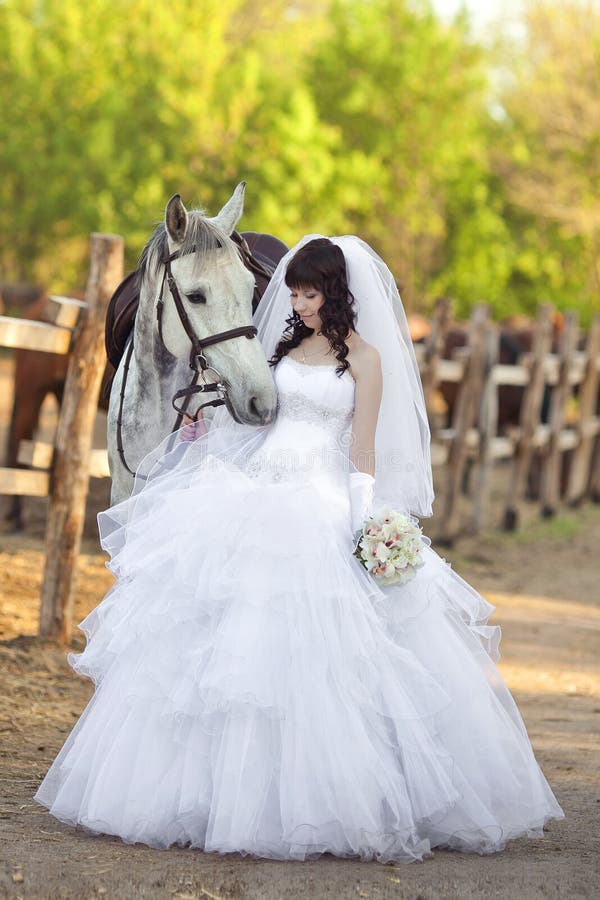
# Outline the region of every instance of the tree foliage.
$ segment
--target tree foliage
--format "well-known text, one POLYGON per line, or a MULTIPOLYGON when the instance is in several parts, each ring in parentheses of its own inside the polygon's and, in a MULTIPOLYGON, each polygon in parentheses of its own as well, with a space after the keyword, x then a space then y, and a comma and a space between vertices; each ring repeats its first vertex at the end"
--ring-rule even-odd
MULTIPOLYGON (((368 205, 357 219, 357 227, 394 266, 409 304, 426 294, 443 270, 447 277, 437 279, 438 286, 450 289, 460 285, 460 270, 465 250, 469 250, 462 214, 492 219, 489 232, 498 227, 494 211, 484 209, 486 198, 478 186, 485 180, 486 158, 481 126, 487 89, 481 50, 470 41, 464 19, 445 27, 425 4, 421 8, 397 0, 335 0, 330 15, 330 35, 317 49, 311 62, 310 79, 321 87, 315 95, 322 118, 340 125, 345 147, 360 148, 373 169, 368 205)), ((487 267, 479 272, 478 288, 485 291, 487 267)), ((480 249, 491 263, 493 248, 488 245, 480 249)))
POLYGON ((516 58, 511 47, 509 62, 512 77, 505 84, 500 97, 506 116, 494 131, 494 140, 490 142, 492 166, 503 187, 506 219, 516 242, 510 292, 527 308, 546 298, 562 306, 578 306, 588 321, 594 309, 600 310, 600 23, 600 6, 588 0, 565 0, 558 5, 547 0, 538 0, 527 5, 524 12, 525 37, 516 58))
POLYGON ((249 182, 243 227, 272 232, 291 243, 307 232, 358 233, 373 244, 393 267, 409 307, 426 308, 440 292, 452 296, 462 314, 477 300, 490 301, 498 314, 533 309, 539 300, 579 306, 589 315, 600 294, 600 103, 598 96, 600 13, 593 2, 531 3, 524 14, 525 38, 507 53, 475 42, 464 14, 442 23, 427 0, 266 0, 172 0, 166 5, 149 0, 5 0, 0 5, 0 279, 38 279, 64 290, 82 284, 86 270, 87 236, 92 229, 124 233, 131 265, 172 192, 180 192, 187 203, 216 211, 240 179, 249 182))

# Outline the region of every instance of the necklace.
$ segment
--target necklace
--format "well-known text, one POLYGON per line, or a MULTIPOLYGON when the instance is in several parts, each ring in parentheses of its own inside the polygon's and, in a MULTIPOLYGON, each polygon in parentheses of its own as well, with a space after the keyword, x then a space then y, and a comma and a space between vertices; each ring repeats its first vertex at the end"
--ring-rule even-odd
MULTIPOLYGON (((300 345, 302 350, 303 362, 306 362, 306 360, 315 356, 322 355, 322 350, 315 353, 310 354, 306 354, 303 346, 301 345, 300 345)), ((331 348, 330 348, 325 355, 329 355, 331 352, 331 348)))

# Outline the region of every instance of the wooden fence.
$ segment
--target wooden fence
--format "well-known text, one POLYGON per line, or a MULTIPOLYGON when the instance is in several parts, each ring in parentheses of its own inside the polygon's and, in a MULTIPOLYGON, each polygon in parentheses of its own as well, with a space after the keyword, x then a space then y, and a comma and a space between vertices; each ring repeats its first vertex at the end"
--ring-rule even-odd
POLYGON ((115 235, 92 234, 91 238, 90 268, 84 303, 61 297, 52 297, 57 310, 54 323, 42 323, 0 316, 0 346, 44 351, 57 354, 69 354, 69 363, 54 448, 29 443, 19 459, 48 466, 47 471, 0 468, 0 494, 17 494, 27 496, 49 496, 46 536, 46 554, 41 597, 39 634, 67 644, 71 641, 76 563, 81 540, 92 457, 91 442, 101 380, 105 362, 104 325, 108 300, 123 276, 123 239, 115 235))
MULTIPOLYGON (((584 350, 577 349, 579 331, 575 314, 567 312, 559 349, 552 354, 552 309, 541 305, 535 325, 531 349, 512 366, 499 363, 499 330, 484 305, 475 306, 469 325, 467 343, 449 359, 443 358, 445 337, 450 324, 450 305, 442 301, 435 310, 428 339, 416 347, 432 428, 432 458, 438 486, 443 486, 438 513, 438 542, 450 544, 462 526, 459 517, 459 500, 467 471, 472 469, 468 529, 475 533, 484 527, 493 472, 501 461, 507 482, 502 526, 515 529, 532 469, 539 475, 539 502, 542 515, 553 515, 561 502, 573 505, 590 496, 600 500, 600 315, 594 322, 586 338, 584 350), (522 387, 519 421, 501 434, 498 427, 499 389, 504 386, 522 387), (457 385, 451 426, 438 428, 434 400, 443 382, 457 385), (566 489, 561 493, 561 474, 566 454, 570 454, 566 489), (546 421, 542 421, 542 404, 549 391, 550 401, 546 421), (567 410, 576 394, 576 418, 567 418, 567 410)), ((123 240, 117 236, 95 234, 91 240, 91 266, 84 303, 64 297, 51 297, 57 311, 53 324, 0 317, 0 346, 69 354, 70 361, 54 446, 25 441, 20 447, 19 462, 31 465, 32 469, 0 469, 0 493, 49 497, 45 567, 41 599, 40 634, 69 644, 71 638, 75 564, 80 545, 89 477, 108 475, 106 452, 91 450, 91 438, 104 362, 104 324, 107 302, 123 274, 123 240)))
POLYGON ((600 346, 600 315, 594 321, 581 351, 577 349, 579 330, 575 312, 566 313, 558 352, 551 353, 552 311, 548 305, 540 306, 533 334, 531 351, 522 355, 515 365, 499 364, 499 330, 483 304, 475 307, 470 321, 468 346, 459 349, 453 359, 442 359, 445 333, 449 324, 449 308, 443 303, 438 306, 427 343, 416 348, 429 410, 436 390, 443 381, 458 384, 451 427, 432 429, 432 460, 435 467, 445 466, 444 486, 437 541, 450 544, 459 530, 458 500, 468 467, 473 467, 469 528, 473 533, 483 528, 493 469, 499 461, 505 461, 506 489, 502 526, 508 530, 516 527, 531 471, 538 476, 541 515, 553 516, 561 502, 574 506, 589 496, 600 500, 600 420, 599 416, 600 346), (518 422, 500 434, 498 426, 498 390, 505 385, 523 388, 518 422), (550 397, 547 421, 542 421, 542 402, 545 395, 550 397), (567 482, 561 493, 561 481, 567 482))

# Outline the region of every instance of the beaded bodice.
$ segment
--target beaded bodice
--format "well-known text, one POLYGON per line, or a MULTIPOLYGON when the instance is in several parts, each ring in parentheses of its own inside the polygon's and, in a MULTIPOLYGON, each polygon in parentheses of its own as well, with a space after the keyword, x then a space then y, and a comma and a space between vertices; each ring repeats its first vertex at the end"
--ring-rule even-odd
POLYGON ((334 365, 312 365, 299 362, 288 355, 281 360, 277 366, 275 378, 278 391, 278 419, 290 419, 327 430, 333 435, 338 436, 351 424, 354 406, 354 380, 347 369, 340 377, 336 373, 334 365))
POLYGON ((265 470, 275 479, 297 477, 300 472, 305 478, 309 470, 315 473, 326 470, 331 477, 332 470, 342 466, 349 447, 354 406, 354 380, 348 370, 338 377, 335 365, 309 365, 287 356, 282 358, 275 369, 274 375, 278 394, 278 408, 277 417, 258 453, 254 455, 247 468, 248 474, 257 474, 265 470))

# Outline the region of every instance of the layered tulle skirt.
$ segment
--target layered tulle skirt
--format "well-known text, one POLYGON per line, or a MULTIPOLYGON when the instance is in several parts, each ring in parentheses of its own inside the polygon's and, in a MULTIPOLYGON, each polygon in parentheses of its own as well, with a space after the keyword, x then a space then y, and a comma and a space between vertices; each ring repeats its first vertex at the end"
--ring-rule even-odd
POLYGON ((427 547, 425 564, 409 584, 381 590, 353 557, 347 492, 342 471, 275 477, 214 458, 190 468, 167 489, 148 489, 104 514, 104 541, 117 581, 101 603, 79 624, 88 639, 83 653, 68 655, 73 670, 94 680, 97 689, 34 796, 59 820, 162 849, 175 843, 222 853, 235 851, 275 859, 310 859, 326 852, 388 862, 420 859, 436 846, 483 853, 500 850, 511 837, 541 834, 545 820, 563 815, 536 762, 521 717, 496 668, 499 629, 485 624, 493 608, 427 547))

